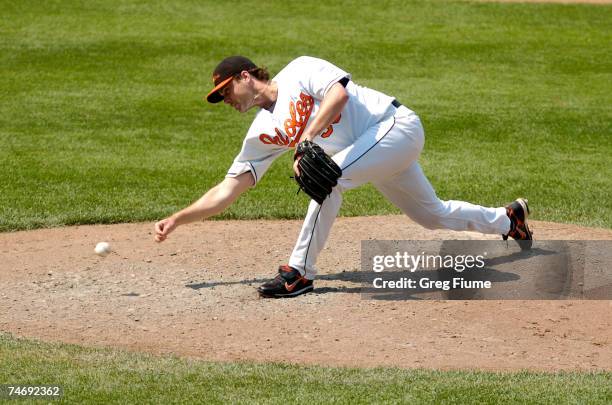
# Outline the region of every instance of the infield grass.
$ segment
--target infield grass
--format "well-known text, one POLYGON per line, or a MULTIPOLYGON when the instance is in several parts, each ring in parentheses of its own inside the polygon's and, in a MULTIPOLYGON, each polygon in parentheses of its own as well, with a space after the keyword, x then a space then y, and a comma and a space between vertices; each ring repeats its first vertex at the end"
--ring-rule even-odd
MULTIPOLYGON (((326 58, 352 73, 356 82, 390 94, 420 114, 426 130, 426 144, 421 163, 441 198, 464 200, 497 207, 519 196, 529 197, 535 219, 612 228, 612 34, 612 6, 484 3, 432 1, 270 2, 166 1, 0 1, 0 231, 75 224, 141 221, 159 219, 190 203, 222 178, 238 151, 254 112, 242 116, 224 105, 207 105, 201 100, 210 87, 210 73, 218 61, 231 54, 245 54, 275 73, 292 59, 303 54, 326 58)), ((296 186, 290 178, 290 156, 283 156, 257 186, 219 217, 224 218, 302 218, 308 201, 303 194, 295 197, 296 186)), ((397 213, 371 186, 348 192, 340 215, 363 215, 397 213)))
POLYGON ((14 338, 0 333, 0 384, 61 385, 65 394, 60 403, 348 403, 524 403, 555 404, 574 403, 607 404, 612 400, 612 374, 608 372, 586 373, 565 372, 556 374, 531 372, 499 373, 475 371, 436 371, 387 368, 364 369, 246 363, 217 363, 182 359, 168 356, 160 357, 117 350, 84 348, 72 345, 43 343, 14 338))

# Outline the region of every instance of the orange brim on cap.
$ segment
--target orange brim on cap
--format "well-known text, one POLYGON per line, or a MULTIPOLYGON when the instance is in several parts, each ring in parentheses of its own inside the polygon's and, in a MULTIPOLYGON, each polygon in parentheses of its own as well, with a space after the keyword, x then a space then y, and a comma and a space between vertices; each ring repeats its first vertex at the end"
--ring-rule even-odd
POLYGON ((212 89, 208 94, 206 98, 207 101, 211 103, 217 103, 223 100, 223 96, 221 95, 219 91, 233 80, 233 76, 231 76, 221 82, 212 89))

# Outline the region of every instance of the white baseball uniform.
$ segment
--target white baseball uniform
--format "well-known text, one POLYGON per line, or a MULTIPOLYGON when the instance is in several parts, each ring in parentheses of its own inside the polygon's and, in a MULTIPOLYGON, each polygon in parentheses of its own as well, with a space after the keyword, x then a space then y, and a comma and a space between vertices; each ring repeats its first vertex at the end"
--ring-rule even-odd
MULTIPOLYGON (((393 106, 394 98, 349 81, 346 88, 349 98, 339 117, 321 134, 314 139, 342 169, 343 173, 332 193, 321 205, 312 200, 299 236, 289 261, 290 266, 297 269, 308 279, 314 279, 316 272, 315 263, 327 239, 342 202, 342 193, 346 190, 371 182, 381 193, 413 220, 429 229, 444 228, 461 231, 468 230, 505 235, 510 229, 510 221, 504 208, 488 208, 459 201, 440 201, 417 161, 424 145, 424 131, 418 116, 405 106, 393 106)), ((296 146, 303 131, 318 112, 321 102, 332 85, 344 78, 351 78, 350 74, 324 60, 303 56, 292 61, 272 79, 278 86, 278 98, 269 111, 264 109, 259 111, 247 133, 241 150, 226 175, 231 178, 250 170, 257 184, 276 157, 296 146)))

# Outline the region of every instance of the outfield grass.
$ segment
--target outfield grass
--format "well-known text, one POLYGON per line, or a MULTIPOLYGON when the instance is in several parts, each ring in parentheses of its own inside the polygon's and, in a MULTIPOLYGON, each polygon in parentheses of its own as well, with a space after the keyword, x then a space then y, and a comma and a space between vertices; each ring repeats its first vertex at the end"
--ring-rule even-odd
POLYGON ((13 338, 9 335, 0 334, 0 384, 62 385, 64 392, 63 401, 69 403, 277 403, 502 403, 529 403, 548 404, 573 403, 606 404, 612 402, 612 372, 554 374, 529 372, 505 373, 458 371, 403 370, 392 368, 358 369, 348 368, 306 367, 279 364, 217 363, 132 353, 116 350, 83 348, 64 344, 49 344, 13 338))
MULTIPOLYGON (((168 1, 12 1, 3 0, 0 24, 0 231, 75 224, 157 220, 192 201, 223 177, 240 146, 254 112, 243 116, 223 105, 206 105, 201 99, 210 87, 210 72, 218 61, 229 54, 245 54, 276 72, 296 56, 306 54, 329 59, 352 73, 355 81, 391 94, 419 113, 426 128, 426 148, 421 162, 442 199, 462 199, 495 207, 522 195, 530 198, 534 218, 612 228, 612 108, 612 10, 611 6, 407 1, 363 2, 303 2, 296 4, 278 0, 264 3, 172 0, 168 1)), ((283 156, 258 187, 240 199, 222 218, 302 218, 307 202, 290 179, 290 156, 283 156)), ((347 193, 341 215, 398 213, 370 186, 347 193)))

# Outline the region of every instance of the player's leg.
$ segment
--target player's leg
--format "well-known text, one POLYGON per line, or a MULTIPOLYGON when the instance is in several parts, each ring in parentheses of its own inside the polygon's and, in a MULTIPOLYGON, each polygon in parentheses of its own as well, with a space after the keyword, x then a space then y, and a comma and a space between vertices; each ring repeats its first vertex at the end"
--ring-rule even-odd
POLYGON ((264 296, 283 297, 299 295, 295 291, 307 292, 312 290, 312 282, 317 272, 315 265, 319 255, 324 247, 342 202, 342 192, 370 181, 374 178, 386 178, 405 168, 408 150, 416 158, 422 144, 422 134, 418 134, 419 124, 413 124, 416 134, 405 135, 404 124, 397 124, 393 116, 368 129, 356 142, 333 156, 334 161, 343 169, 343 175, 329 197, 321 205, 311 201, 301 230, 287 266, 281 266, 277 277, 261 286, 258 291, 264 296), (403 148, 397 146, 403 144, 403 148), (291 291, 286 291, 288 287, 291 291))
MULTIPOLYGON (((520 199, 505 207, 499 208, 489 208, 461 201, 443 201, 438 198, 433 188, 418 163, 418 159, 422 146, 418 141, 419 137, 424 138, 424 133, 420 122, 412 112, 404 107, 399 107, 395 115, 396 123, 395 127, 407 135, 411 139, 415 140, 411 143, 402 142, 401 138, 391 137, 395 141, 393 146, 406 154, 404 161, 406 165, 403 169, 386 176, 381 176, 371 180, 385 196, 405 213, 424 226, 432 229, 441 228, 456 230, 469 230, 487 233, 502 234, 505 240, 509 235, 516 239, 532 239, 526 220, 529 211, 526 200, 520 199)), ((530 242, 521 244, 521 248, 527 248, 531 246, 530 242)), ((380 166, 388 167, 388 163, 384 163, 380 166)))
POLYGON ((315 265, 318 257, 324 247, 342 202, 342 193, 344 189, 339 185, 333 189, 331 194, 319 205, 316 201, 311 200, 299 235, 287 265, 280 266, 276 277, 260 286, 258 290, 261 296, 279 298, 296 296, 313 290, 313 281, 317 272, 315 265))
POLYGON ((338 212, 342 203, 342 193, 344 190, 341 186, 337 186, 332 191, 329 197, 320 205, 313 200, 310 201, 307 214, 289 261, 289 265, 293 268, 297 269, 309 279, 314 279, 317 272, 315 265, 318 256, 324 247, 338 212))
POLYGON ((489 234, 508 234, 511 223, 505 208, 490 208, 477 205, 466 202, 453 200, 445 201, 439 199, 430 183, 424 174, 418 162, 414 162, 409 168, 387 180, 373 183, 376 187, 387 198, 407 215, 423 226, 430 229, 449 229, 459 231, 476 231, 489 234))
POLYGON ((326 242, 333 223, 342 204, 342 192, 356 187, 375 179, 388 178, 398 171, 403 171, 410 160, 417 158, 423 144, 422 127, 415 114, 408 120, 396 119, 392 116, 370 128, 353 144, 331 157, 342 168, 343 173, 332 193, 320 207, 316 202, 311 201, 306 218, 290 259, 289 264, 292 268, 297 269, 309 279, 315 278, 316 272, 315 263, 326 242))

